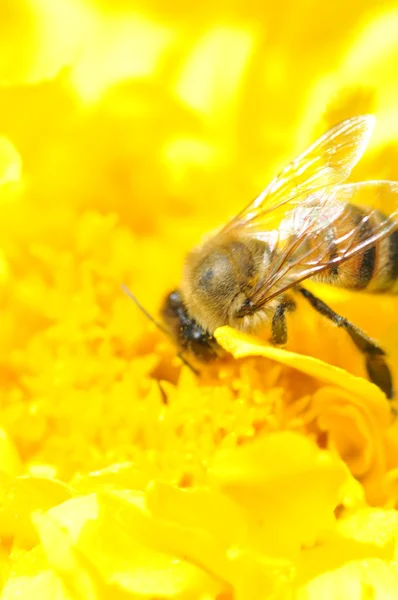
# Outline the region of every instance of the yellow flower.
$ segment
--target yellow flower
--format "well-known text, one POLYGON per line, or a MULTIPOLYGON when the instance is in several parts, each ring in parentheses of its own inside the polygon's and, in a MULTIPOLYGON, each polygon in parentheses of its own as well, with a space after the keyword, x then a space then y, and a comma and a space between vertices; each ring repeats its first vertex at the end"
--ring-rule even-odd
MULTIPOLYGON (((398 595, 397 549, 398 501, 398 422, 382 392, 367 380, 363 359, 347 335, 302 303, 288 319, 289 339, 286 349, 271 347, 263 337, 240 334, 226 326, 215 331, 218 340, 231 356, 205 366, 198 377, 182 364, 171 342, 122 295, 120 283, 129 284, 147 310, 156 315, 166 293, 179 285, 183 256, 201 237, 237 213, 303 147, 337 121, 356 114, 375 112, 378 124, 369 150, 353 174, 354 179, 398 179, 396 81, 398 12, 394 3, 328 6, 314 2, 199 5, 79 0, 18 0, 0 9, 0 340, 1 417, 0 422, 0 587, 2 600, 126 600, 130 599, 271 600, 394 598, 398 595)), ((394 379, 398 382, 398 299, 357 293, 311 284, 323 300, 378 340, 387 353, 394 379)))

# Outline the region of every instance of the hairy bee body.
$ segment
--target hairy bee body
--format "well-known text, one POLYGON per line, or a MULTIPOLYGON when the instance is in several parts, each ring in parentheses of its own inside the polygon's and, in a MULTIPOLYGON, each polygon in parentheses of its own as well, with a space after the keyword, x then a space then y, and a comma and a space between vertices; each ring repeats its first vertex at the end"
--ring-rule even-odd
MULTIPOLYGON (((235 231, 234 234, 218 235, 190 253, 187 257, 181 286, 182 298, 188 312, 206 332, 213 334, 217 327, 228 325, 243 331, 257 331, 264 321, 269 323, 284 298, 283 293, 272 299, 259 309, 251 311, 248 302, 253 289, 268 276, 271 261, 278 261, 278 252, 271 249, 270 243, 249 237, 243 232, 235 231)), ((333 262, 339 251, 339 240, 349 232, 356 230, 351 242, 355 246, 369 238, 388 217, 380 212, 346 203, 341 208, 341 216, 323 230, 323 239, 307 237, 297 252, 292 254, 286 265, 300 261, 300 254, 311 254, 316 243, 316 254, 326 257, 329 266, 311 278, 341 288, 379 293, 398 293, 398 230, 373 245, 342 262, 333 262)), ((323 220, 322 209, 316 217, 323 220)), ((290 236, 294 245, 295 235, 293 231, 290 236)))
MULTIPOLYGON (((219 327, 225 325, 230 325, 238 329, 253 330, 259 322, 262 313, 257 312, 252 316, 239 318, 237 314, 251 291, 264 275, 267 267, 267 258, 270 254, 269 245, 265 242, 247 237, 243 234, 231 236, 227 234, 209 240, 202 246, 192 251, 187 257, 183 274, 181 289, 182 297, 188 311, 205 331, 212 333, 219 327)), ((269 304, 266 309, 270 315, 273 307, 269 304)))

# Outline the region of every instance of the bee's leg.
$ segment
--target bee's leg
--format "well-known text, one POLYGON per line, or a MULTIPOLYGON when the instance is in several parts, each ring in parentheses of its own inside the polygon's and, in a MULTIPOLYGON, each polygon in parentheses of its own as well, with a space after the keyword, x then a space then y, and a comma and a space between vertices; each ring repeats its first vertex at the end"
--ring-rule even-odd
POLYGON ((370 380, 374 383, 386 394, 387 398, 392 399, 394 395, 392 376, 389 368, 384 358, 385 354, 384 350, 373 340, 357 327, 345 318, 337 314, 326 304, 307 290, 303 288, 298 288, 298 291, 310 302, 311 306, 321 314, 329 319, 339 327, 343 328, 350 336, 352 340, 357 347, 366 357, 366 367, 370 380))
POLYGON ((394 389, 391 372, 383 356, 381 355, 368 355, 366 357, 366 367, 370 380, 377 384, 386 395, 388 399, 394 399, 394 389))
POLYGON ((295 309, 296 305, 294 301, 290 298, 285 298, 278 306, 275 311, 272 320, 272 336, 271 340, 272 344, 279 345, 286 344, 287 340, 287 331, 286 318, 285 314, 287 311, 291 311, 295 309))

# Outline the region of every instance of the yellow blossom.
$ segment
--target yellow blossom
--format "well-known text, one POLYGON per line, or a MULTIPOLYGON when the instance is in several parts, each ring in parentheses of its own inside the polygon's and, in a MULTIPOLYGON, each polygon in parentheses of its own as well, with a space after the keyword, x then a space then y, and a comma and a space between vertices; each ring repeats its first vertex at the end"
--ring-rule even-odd
MULTIPOLYGON (((198 376, 182 363, 173 344, 121 293, 120 284, 127 283, 150 313, 156 316, 167 292, 179 286, 184 255, 203 237, 242 209, 285 163, 328 128, 346 117, 371 112, 377 116, 377 126, 368 150, 352 175, 352 180, 398 179, 398 116, 396 104, 397 12, 395 2, 328 5, 316 2, 201 4, 91 0, 16 0, 0 6, 0 490, 0 591, 2 600, 197 600, 295 600, 384 599, 398 596, 398 420, 380 389, 368 381, 363 358, 347 335, 301 301, 288 319, 289 342, 284 349, 271 346, 265 336, 246 335, 224 326, 214 333, 228 355, 218 362, 202 366, 198 376)), ((336 312, 360 326, 384 348, 398 388, 398 299, 308 284, 336 312)))

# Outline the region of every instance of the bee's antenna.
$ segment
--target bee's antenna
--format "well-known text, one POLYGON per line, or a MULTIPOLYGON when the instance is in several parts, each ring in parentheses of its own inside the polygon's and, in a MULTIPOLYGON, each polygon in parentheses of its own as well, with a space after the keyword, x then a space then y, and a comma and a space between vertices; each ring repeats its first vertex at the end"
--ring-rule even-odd
POLYGON ((163 325, 163 324, 158 321, 145 309, 134 294, 128 289, 126 285, 121 284, 121 288, 126 295, 132 300, 145 316, 162 332, 169 337, 172 337, 169 331, 163 325))
MULTIPOLYGON (((148 312, 139 301, 135 295, 128 289, 126 285, 121 284, 121 288, 124 293, 130 298, 147 318, 161 331, 167 336, 173 340, 173 338, 169 330, 165 327, 148 312)), ((180 351, 177 355, 180 359, 194 374, 199 375, 199 371, 188 362, 180 351)))
POLYGON ((198 376, 200 375, 200 371, 198 370, 186 359, 185 358, 181 352, 178 352, 177 355, 183 363, 184 364, 196 375, 198 376))

